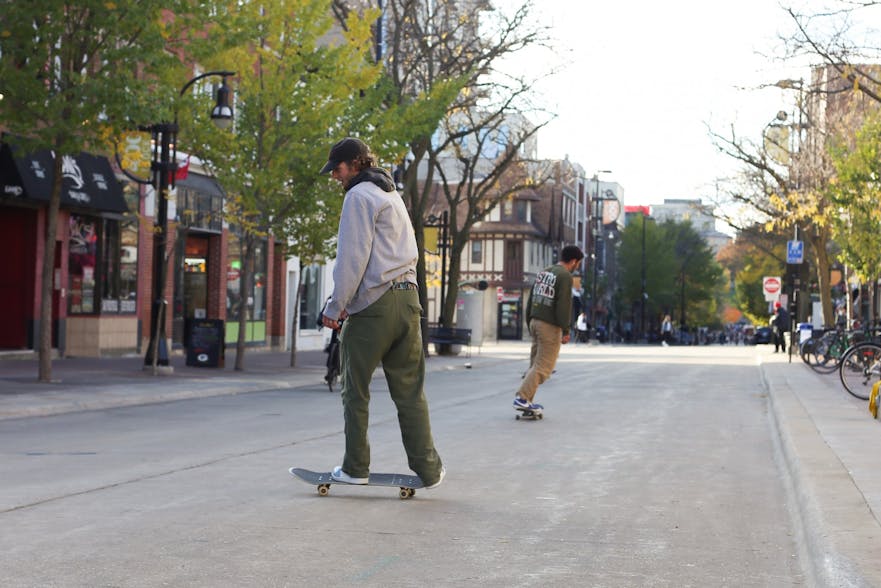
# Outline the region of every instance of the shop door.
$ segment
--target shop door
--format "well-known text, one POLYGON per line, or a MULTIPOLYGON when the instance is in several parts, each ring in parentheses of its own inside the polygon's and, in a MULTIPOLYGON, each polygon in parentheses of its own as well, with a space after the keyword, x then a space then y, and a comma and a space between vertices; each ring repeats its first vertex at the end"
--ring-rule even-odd
POLYGON ((499 303, 498 308, 498 339, 503 340, 522 340, 522 308, 521 299, 515 300, 506 300, 499 303))
POLYGON ((184 331, 185 347, 187 345, 193 319, 207 319, 208 285, 208 262, 209 240, 208 236, 188 235, 186 240, 183 270, 183 311, 185 327, 184 331))
POLYGON ((34 320, 33 313, 36 245, 35 241, 36 211, 24 208, 4 207, 0 213, 0 249, 3 255, 3 270, 0 274, 0 322, 3 326, 0 330, 0 349, 21 349, 27 347, 27 339, 28 325, 34 320))

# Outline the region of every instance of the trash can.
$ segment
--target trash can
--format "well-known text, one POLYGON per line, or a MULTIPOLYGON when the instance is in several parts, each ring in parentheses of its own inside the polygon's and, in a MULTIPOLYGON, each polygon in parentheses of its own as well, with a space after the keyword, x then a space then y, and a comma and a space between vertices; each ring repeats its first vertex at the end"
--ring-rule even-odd
POLYGON ((186 365, 198 367, 223 367, 225 346, 224 339, 224 321, 219 319, 195 319, 191 321, 190 329, 189 344, 186 355, 186 365))
POLYGON ((812 323, 797 323, 797 329, 799 334, 799 338, 798 340, 800 345, 812 337, 813 327, 812 323))

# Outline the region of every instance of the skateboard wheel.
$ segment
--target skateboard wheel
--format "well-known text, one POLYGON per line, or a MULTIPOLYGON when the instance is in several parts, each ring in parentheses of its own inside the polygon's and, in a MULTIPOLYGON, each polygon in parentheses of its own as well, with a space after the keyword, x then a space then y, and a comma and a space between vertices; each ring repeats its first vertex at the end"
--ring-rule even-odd
POLYGON ((415 490, 409 488, 401 487, 399 491, 399 497, 402 499, 407 499, 411 497, 415 494, 415 490))
POLYGON ((517 414, 519 415, 515 415, 515 419, 517 420, 520 420, 521 419, 521 415, 517 414))
POLYGON ((326 485, 319 485, 317 489, 318 489, 318 494, 321 496, 327 496, 329 493, 330 486, 325 484, 326 485))

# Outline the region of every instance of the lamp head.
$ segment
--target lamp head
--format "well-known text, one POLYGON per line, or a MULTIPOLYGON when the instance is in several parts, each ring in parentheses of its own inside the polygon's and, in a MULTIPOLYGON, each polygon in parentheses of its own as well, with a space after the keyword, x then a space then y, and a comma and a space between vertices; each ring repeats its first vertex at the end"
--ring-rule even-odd
POLYGON ((216 95, 216 104, 211 113, 211 117, 215 124, 218 128, 225 129, 229 127, 232 121, 234 113, 230 103, 230 90, 227 84, 227 76, 223 76, 221 85, 218 89, 216 95))

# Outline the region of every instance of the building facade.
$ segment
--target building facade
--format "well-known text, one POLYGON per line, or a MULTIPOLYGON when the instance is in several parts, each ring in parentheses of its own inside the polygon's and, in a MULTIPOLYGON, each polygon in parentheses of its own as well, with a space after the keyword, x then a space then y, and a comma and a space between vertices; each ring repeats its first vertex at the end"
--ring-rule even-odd
MULTIPOLYGON (((56 230, 52 294, 52 347, 62 356, 96 357, 145 352, 149 339, 153 284, 153 224, 156 202, 154 188, 131 181, 104 156, 84 153, 74 157, 66 157, 62 167, 62 195, 56 230)), ((178 178, 169 203, 168 260, 165 325, 171 350, 185 350, 191 325, 196 318, 225 320, 225 341, 234 344, 238 336, 239 301, 244 297, 246 342, 251 345, 264 346, 280 344, 285 338, 285 280, 285 258, 271 236, 258 244, 252 270, 253 284, 247 289, 242 282, 242 254, 236 230, 222 220, 223 189, 194 162, 187 176, 178 178)), ((0 243, 9 256, 8 270, 0 280, 0 351, 31 352, 39 347, 42 266, 54 161, 53 152, 21 153, 10 140, 0 144, 0 243)))

